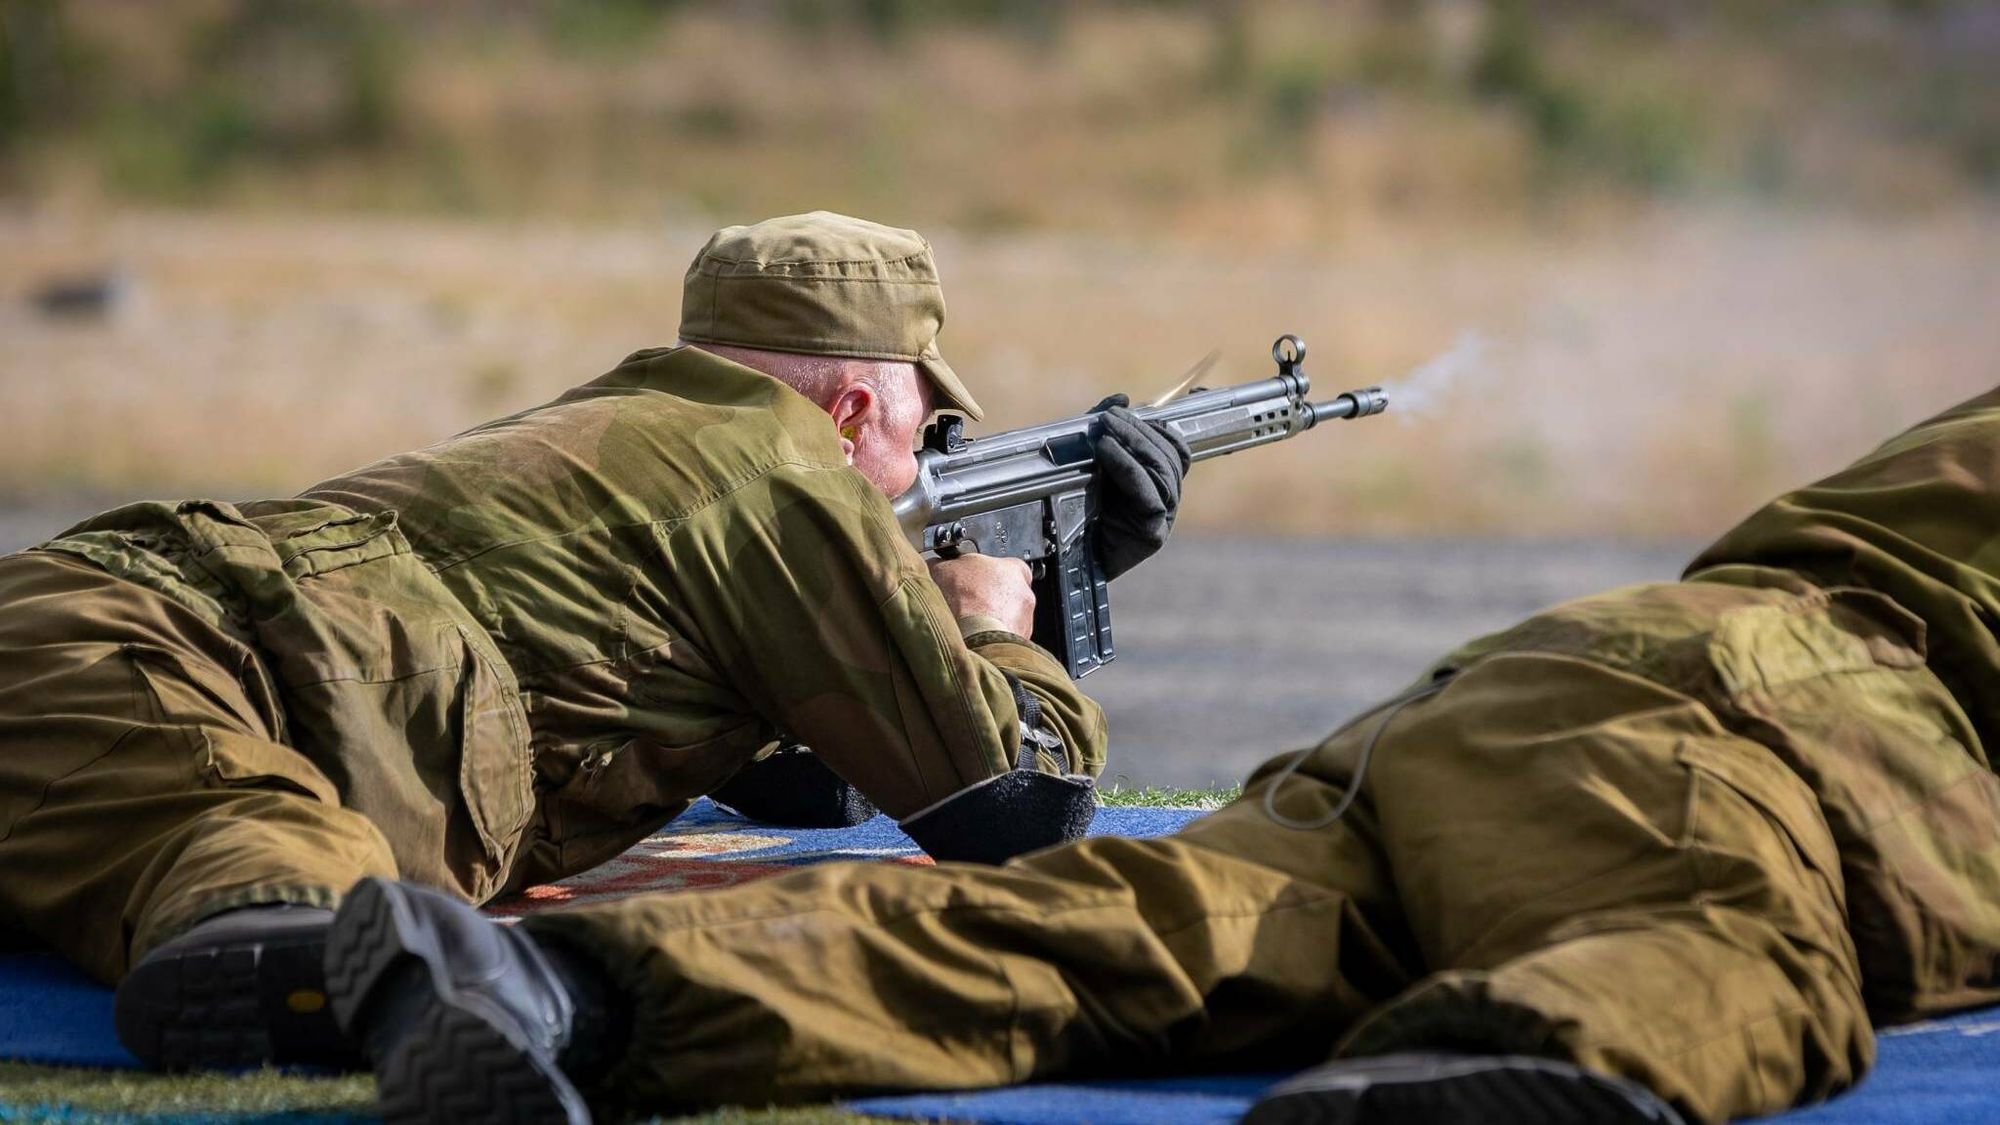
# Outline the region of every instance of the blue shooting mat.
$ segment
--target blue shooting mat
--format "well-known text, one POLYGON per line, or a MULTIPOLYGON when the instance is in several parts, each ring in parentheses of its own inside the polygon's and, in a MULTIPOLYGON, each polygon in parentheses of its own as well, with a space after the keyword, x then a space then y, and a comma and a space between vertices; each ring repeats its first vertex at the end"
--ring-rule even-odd
POLYGON ((90 1067, 131 1068, 141 1065, 118 1042, 113 1027, 111 991, 57 956, 42 954, 0 955, 0 1059, 90 1067))
MULTIPOLYGON (((2000 1008, 1881 1032, 1878 1067, 1856 1090, 1825 1105, 1763 1119, 1791 1125, 1902 1125, 1921 1122, 2000 1122, 2000 1008)), ((1224 1075, 1041 1084, 972 1092, 874 1097, 845 1103, 851 1110, 884 1117, 941 1119, 987 1125, 1184 1125, 1235 1121, 1278 1075, 1224 1075)), ((619 892, 638 893, 661 886, 711 884, 674 882, 698 862, 758 871, 842 859, 913 860, 918 849, 884 817, 844 830, 777 829, 744 821, 704 801, 633 852, 624 870, 583 876, 560 901, 588 901, 619 892)), ((138 1064, 117 1042, 112 1023, 111 992, 54 956, 38 954, 0 955, 0 1058, 57 1065, 130 1069, 138 1064)), ((60 1106, 11 1104, 0 1084, 0 1121, 144 1122, 148 1125, 221 1125, 250 1118, 201 1111, 101 1114, 60 1106)), ((1106 808, 1099 811, 1091 833, 1147 837, 1171 832, 1199 813, 1187 809, 1106 808)), ((353 1119, 343 1114, 299 1112, 283 1115, 287 1121, 326 1123, 353 1119)))
MULTIPOLYGON (((1880 1032, 1878 1066, 1853 1090, 1827 1103, 1755 1120, 1786 1125, 1957 1125, 2000 1122, 2000 1007, 1880 1032)), ((855 1111, 884 1117, 943 1120, 991 1125, 1215 1125, 1237 1121, 1260 1093, 1282 1075, 1203 1077, 1043 1084, 952 1094, 901 1095, 844 1102, 855 1111)))

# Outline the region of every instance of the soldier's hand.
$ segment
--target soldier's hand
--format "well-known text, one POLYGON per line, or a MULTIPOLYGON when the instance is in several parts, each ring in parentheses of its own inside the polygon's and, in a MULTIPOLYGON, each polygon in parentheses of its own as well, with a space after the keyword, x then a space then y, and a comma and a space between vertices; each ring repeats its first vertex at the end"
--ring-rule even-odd
POLYGON ((1035 600, 1030 583, 1031 573, 1026 563, 1018 559, 965 554, 951 559, 934 559, 929 561, 931 576, 956 618, 983 615, 998 619, 1007 630, 1023 636, 1031 635, 1035 600))
POLYGON ((1129 408, 1127 396, 1120 394, 1109 397, 1093 409, 1103 413, 1101 433, 1096 447, 1100 513, 1098 541, 1099 558, 1106 580, 1114 579, 1162 548, 1172 528, 1180 500, 1182 478, 1192 459, 1186 443, 1167 426, 1146 422, 1129 408))

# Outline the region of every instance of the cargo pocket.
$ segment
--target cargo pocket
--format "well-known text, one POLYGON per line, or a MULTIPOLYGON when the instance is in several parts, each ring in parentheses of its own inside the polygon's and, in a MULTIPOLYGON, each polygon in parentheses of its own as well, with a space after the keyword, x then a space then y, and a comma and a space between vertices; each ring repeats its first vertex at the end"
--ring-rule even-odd
POLYGON ((306 757, 290 747, 229 732, 201 729, 195 732, 203 742, 201 766, 204 783, 213 788, 229 788, 287 790, 313 798, 326 806, 340 807, 340 798, 331 780, 306 757))
POLYGON ((528 727, 515 678, 490 639, 410 547, 390 512, 360 514, 333 504, 287 502, 256 507, 248 518, 224 505, 182 506, 190 536, 205 548, 199 561, 242 592, 250 609, 251 629, 280 686, 295 746, 332 780, 348 806, 371 819, 389 841, 403 875, 483 900, 500 887, 533 807, 528 727))
POLYGON ((1683 740, 1676 749, 1677 760, 1689 770, 1691 790, 1682 844, 1697 849, 1699 866, 1712 869, 1699 874, 1704 887, 1715 882, 1712 867, 1724 851, 1753 857, 1771 872, 1792 876, 1788 884, 1804 882, 1822 889, 1826 901, 1844 912, 1845 896, 1839 852, 1809 786, 1761 745, 1732 739, 1721 742, 1683 740))
POLYGON ((337 807, 341 802, 333 782, 301 752, 261 731, 243 716, 242 681, 224 677, 219 667, 194 665, 167 651, 134 645, 123 650, 133 669, 136 712, 183 758, 197 783, 210 788, 283 789, 337 807))
POLYGON ((0 843, 11 839, 17 827, 43 810, 54 792, 79 780, 115 756, 119 770, 140 778, 141 790, 171 792, 199 785, 206 743, 191 726, 186 706, 176 706, 171 677, 147 668, 148 661, 168 662, 166 655, 138 644, 104 645, 97 659, 49 687, 36 702, 51 713, 36 713, 17 706, 9 716, 12 729, 29 731, 27 739, 8 742, 9 758, 0 764, 0 843))
POLYGON ((516 681, 497 653, 487 658, 479 650, 491 642, 460 627, 457 635, 466 655, 460 700, 460 783, 473 823, 488 854, 497 861, 509 860, 532 812, 532 778, 529 746, 530 732, 516 681))

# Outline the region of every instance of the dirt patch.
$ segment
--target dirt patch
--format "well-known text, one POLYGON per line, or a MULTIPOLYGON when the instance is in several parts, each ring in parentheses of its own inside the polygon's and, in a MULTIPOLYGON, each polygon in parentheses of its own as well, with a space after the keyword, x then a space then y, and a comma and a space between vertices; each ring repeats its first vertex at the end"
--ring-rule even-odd
POLYGON ((1112 594, 1117 661, 1085 680, 1085 688, 1106 707, 1114 741, 1108 775, 1139 785, 1207 787, 1238 782, 1260 761, 1313 743, 1360 711, 1390 696, 1454 646, 1562 600, 1633 582, 1672 579, 1694 552, 1694 545, 1634 545, 1600 541, 1352 540, 1236 540, 1189 537, 1119 581, 1112 594))

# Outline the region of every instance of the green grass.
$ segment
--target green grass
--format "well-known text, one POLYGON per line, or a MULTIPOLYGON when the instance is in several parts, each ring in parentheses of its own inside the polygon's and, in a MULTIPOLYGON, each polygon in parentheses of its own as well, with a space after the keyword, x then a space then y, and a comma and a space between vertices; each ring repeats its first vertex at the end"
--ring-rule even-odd
POLYGON ((369 1075, 312 1077, 269 1071, 234 1074, 174 1075, 134 1071, 39 1066, 0 1061, 0 1119, 15 1120, 8 1114, 29 1107, 67 1106, 76 1112, 64 1119, 90 1121, 94 1115, 203 1112, 260 1115, 290 1112, 348 1115, 372 1113, 373 1087, 369 1075))
POLYGON ((1212 811, 1236 799, 1241 793, 1241 786, 1228 786, 1211 789, 1190 789, 1148 786, 1129 787, 1122 782, 1114 781, 1099 789, 1100 804, 1113 807, 1136 806, 1198 809, 1204 811, 1212 811))
MULTIPOLYGON (((268 1070, 243 1074, 172 1075, 143 1072, 42 1066, 0 1061, 0 1121, 31 1121, 47 1117, 76 1125, 129 1121, 132 1115, 208 1114, 262 1117, 278 1114, 323 1115, 330 1119, 373 1118, 373 1087, 369 1075, 311 1077, 268 1070)), ((675 1125, 861 1125, 888 1120, 851 1113, 830 1105, 792 1108, 730 1109, 685 1117, 657 1118, 653 1121, 675 1125)))

